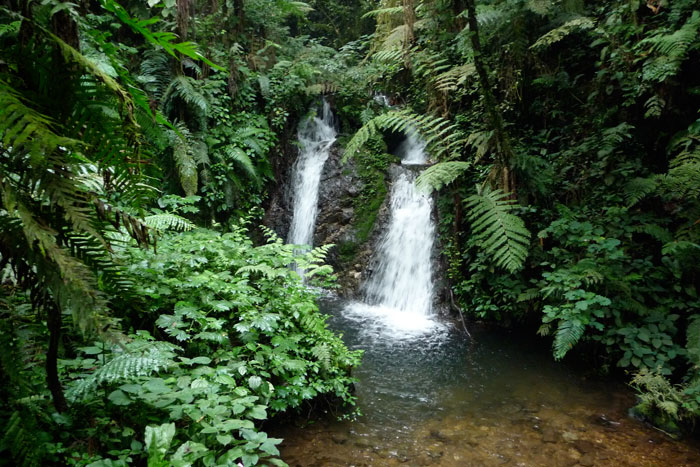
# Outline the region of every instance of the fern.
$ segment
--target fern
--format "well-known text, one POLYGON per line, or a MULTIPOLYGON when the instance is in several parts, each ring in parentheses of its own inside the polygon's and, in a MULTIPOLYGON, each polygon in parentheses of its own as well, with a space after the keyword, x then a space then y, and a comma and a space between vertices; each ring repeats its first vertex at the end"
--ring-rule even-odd
POLYGON ((331 356, 332 356, 330 347, 326 343, 322 343, 313 347, 311 350, 312 355, 318 360, 323 370, 326 371, 331 368, 331 356))
POLYGON ((643 178, 637 177, 627 182, 624 187, 625 197, 628 206, 632 206, 636 204, 648 195, 656 190, 657 186, 657 182, 652 178, 643 178))
POLYGON ((226 155, 240 167, 241 167, 250 178, 256 182, 260 181, 257 170, 253 162, 245 151, 234 145, 229 145, 223 148, 226 155))
POLYGON ((21 411, 16 410, 11 414, 4 427, 4 431, 0 443, 0 451, 4 451, 10 455, 10 459, 5 459, 12 461, 12 465, 19 467, 38 467, 42 465, 42 460, 45 449, 40 443, 37 443, 37 436, 41 434, 36 424, 32 415, 25 414, 21 411))
POLYGON ((540 50, 548 47, 553 44, 558 42, 575 32, 576 32, 593 28, 595 24, 591 18, 585 17, 579 17, 568 21, 561 26, 548 32, 542 36, 534 43, 530 47, 530 49, 540 50))
POLYGON ((642 76, 645 81, 662 82, 678 73, 683 63, 688 56, 688 51, 697 40, 700 27, 700 11, 695 11, 681 28, 669 34, 663 31, 656 34, 639 42, 638 47, 648 52, 653 52, 656 56, 648 59, 644 64, 642 76))
POLYGON ((191 135, 188 129, 183 123, 179 122, 176 126, 179 133, 171 132, 172 145, 173 149, 173 156, 178 172, 180 183, 187 197, 197 194, 198 182, 198 174, 197 165, 193 155, 192 145, 190 144, 191 135))
POLYGON ((175 365, 175 350, 180 347, 161 341, 154 341, 148 342, 138 341, 128 345, 124 348, 118 347, 113 350, 113 358, 97 368, 94 372, 84 375, 73 384, 66 393, 66 396, 74 400, 80 400, 103 383, 108 384, 130 381, 143 376, 148 376, 161 370, 169 368, 175 365))
POLYGON ((369 11, 362 16, 362 18, 369 18, 376 17, 382 15, 403 15, 404 11, 403 6, 398 6, 394 7, 389 7, 381 8, 369 11))
POLYGON ((360 128, 347 145, 343 158, 344 162, 350 157, 354 156, 367 141, 382 130, 389 130, 407 134, 413 131, 418 131, 426 144, 426 150, 435 159, 444 159, 457 157, 464 142, 458 127, 446 119, 429 115, 418 115, 406 110, 399 111, 389 111, 370 120, 360 128))
POLYGON ((189 231, 195 228, 194 224, 188 220, 175 214, 169 213, 165 213, 163 214, 159 214, 148 216, 144 218, 144 223, 150 228, 160 231, 174 230, 177 231, 189 231))
POLYGON ((473 234, 484 252, 492 257, 495 263, 511 272, 521 269, 528 254, 529 241, 531 234, 525 227, 524 221, 511 212, 518 207, 515 201, 508 198, 508 194, 499 189, 491 191, 486 190, 482 193, 478 193, 469 197, 465 201, 473 234))
POLYGON ((585 329, 585 325, 577 319, 571 320, 560 320, 555 334, 554 347, 554 357, 558 360, 562 359, 566 354, 580 339, 583 335, 585 329))
POLYGON ((689 324, 686 333, 686 348, 688 360, 695 366, 696 370, 700 370, 700 315, 696 314, 689 318, 689 324))
POLYGON ((435 190, 439 190, 443 187, 451 183, 462 175, 467 170, 472 167, 469 162, 451 161, 453 162, 442 162, 434 165, 423 171, 416 180, 416 189, 429 193, 435 190))

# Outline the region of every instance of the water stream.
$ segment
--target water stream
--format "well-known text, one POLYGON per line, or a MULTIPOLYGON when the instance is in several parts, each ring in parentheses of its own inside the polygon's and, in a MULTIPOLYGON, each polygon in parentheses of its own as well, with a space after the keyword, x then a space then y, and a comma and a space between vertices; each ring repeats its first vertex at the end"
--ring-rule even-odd
POLYGON ((432 200, 414 189, 415 174, 426 161, 425 149, 419 138, 410 135, 399 149, 403 166, 392 170, 391 219, 373 262, 377 265, 365 287, 365 297, 361 303, 327 299, 321 303, 322 309, 331 316, 330 326, 341 333, 349 348, 366 350, 361 367, 356 370, 358 406, 363 415, 354 421, 340 420, 332 414, 305 426, 278 426, 274 435, 283 437, 282 456, 291 466, 482 466, 500 465, 523 466, 700 466, 700 449, 694 444, 677 442, 626 415, 633 402, 633 396, 625 386, 591 381, 553 361, 549 349, 533 346, 533 339, 475 329, 470 340, 452 324, 437 316, 433 308, 433 276, 431 256, 435 228, 431 216, 432 200))
POLYGON ((336 139, 337 133, 334 127, 330 104, 324 99, 320 116, 315 116, 304 121, 300 124, 297 135, 300 146, 300 154, 293 168, 292 178, 293 188, 293 216, 287 241, 292 244, 312 246, 314 229, 318 210, 318 193, 323 166, 328 158, 332 146, 336 139))
POLYGON ((414 338, 418 335, 429 334, 446 329, 436 318, 433 308, 433 275, 431 258, 434 244, 435 228, 432 216, 432 199, 415 188, 417 172, 414 166, 426 163, 425 144, 414 134, 410 134, 397 150, 401 158, 402 164, 394 170, 390 198, 390 222, 375 254, 377 265, 364 289, 365 297, 363 302, 353 303, 346 307, 346 316, 357 321, 365 333, 382 333, 390 335, 397 339, 414 338))

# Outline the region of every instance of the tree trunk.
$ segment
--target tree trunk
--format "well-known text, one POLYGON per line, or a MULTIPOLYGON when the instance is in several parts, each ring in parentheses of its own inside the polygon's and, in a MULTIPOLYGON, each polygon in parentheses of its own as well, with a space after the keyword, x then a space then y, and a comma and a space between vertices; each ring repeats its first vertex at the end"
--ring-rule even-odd
POLYGON ((51 306, 47 314, 47 324, 50 336, 49 339, 49 345, 46 357, 46 370, 47 384, 52 396, 54 406, 57 412, 61 413, 66 411, 68 406, 58 374, 57 359, 58 361, 58 352, 60 340, 62 323, 62 317, 60 309, 55 306, 51 306))
POLYGON ((415 14, 414 0, 402 0, 403 2, 404 21, 406 29, 405 31, 404 46, 407 49, 411 47, 415 40, 414 29, 416 19, 415 14))
POLYGON ((501 189, 515 193, 515 186, 514 175, 509 171, 514 157, 508 134, 505 128, 503 119, 498 109, 495 97, 492 91, 486 66, 483 60, 476 14, 475 0, 464 0, 468 15, 469 34, 473 51, 474 63, 476 69, 489 123, 494 131, 497 147, 495 153, 495 167, 491 177, 501 189))
POLYGON ((190 0, 177 0, 176 3, 176 22, 177 30, 179 37, 181 41, 187 41, 190 12, 190 0))
POLYGON ((245 25, 245 9, 244 0, 233 0, 234 13, 237 17, 237 22, 235 30, 236 34, 239 35, 243 33, 245 25))

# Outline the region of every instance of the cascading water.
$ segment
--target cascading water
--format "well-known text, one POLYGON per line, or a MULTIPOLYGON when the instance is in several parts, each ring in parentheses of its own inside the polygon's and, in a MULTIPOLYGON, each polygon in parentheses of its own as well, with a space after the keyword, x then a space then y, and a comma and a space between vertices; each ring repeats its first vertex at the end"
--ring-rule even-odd
POLYGON ((436 320, 433 311, 433 277, 431 256, 433 248, 435 227, 431 216, 432 202, 430 197, 418 191, 415 186, 416 169, 409 166, 426 164, 425 143, 412 131, 398 149, 402 162, 402 167, 396 169, 391 192, 391 218, 388 229, 377 251, 377 268, 370 280, 365 286, 365 302, 351 304, 346 310, 348 317, 362 321, 368 332, 399 338, 431 333, 438 329, 444 329, 443 325, 436 320))
POLYGON ((318 211, 318 195, 321 176, 324 164, 328 158, 331 147, 336 139, 337 133, 333 125, 333 115, 328 102, 324 100, 321 115, 305 120, 298 129, 298 138, 301 148, 300 155, 293 168, 293 216, 287 241, 291 244, 312 246, 315 223, 318 211))

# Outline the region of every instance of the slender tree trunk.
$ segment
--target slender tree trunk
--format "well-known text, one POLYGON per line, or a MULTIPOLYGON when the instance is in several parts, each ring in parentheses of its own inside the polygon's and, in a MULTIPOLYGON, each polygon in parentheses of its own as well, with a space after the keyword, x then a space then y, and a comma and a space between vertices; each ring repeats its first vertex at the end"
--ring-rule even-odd
POLYGON ((58 368, 57 364, 58 356, 58 351, 60 342, 62 322, 62 317, 60 309, 53 305, 48 311, 47 318, 47 324, 50 336, 49 339, 49 345, 46 357, 46 370, 47 384, 52 396, 54 406, 57 412, 61 413, 66 411, 68 406, 58 374, 58 368))
POLYGON ((71 18, 67 11, 58 11, 52 18, 52 28, 57 36, 69 45, 77 50, 80 50, 79 36, 77 23, 71 18))
POLYGON ((179 37, 181 41, 187 41, 190 12, 190 0, 176 0, 176 22, 177 30, 179 37))
POLYGON ((415 38, 414 31, 415 23, 416 19, 415 12, 414 0, 402 0, 404 16, 404 21, 406 28, 405 32, 404 45, 406 49, 410 48, 414 42, 415 38))
POLYGON ((483 59, 476 14, 475 0, 463 0, 467 9, 469 32, 473 52, 474 62, 489 122, 494 132, 497 145, 495 157, 495 172, 492 177, 496 179, 497 185, 505 190, 515 193, 515 184, 514 175, 509 171, 514 157, 508 134, 505 128, 503 119, 498 109, 495 97, 492 91, 487 69, 483 59))
POLYGON ((235 30, 236 34, 239 35, 243 33, 245 25, 245 9, 244 0, 233 0, 234 12, 237 18, 237 22, 235 30))

